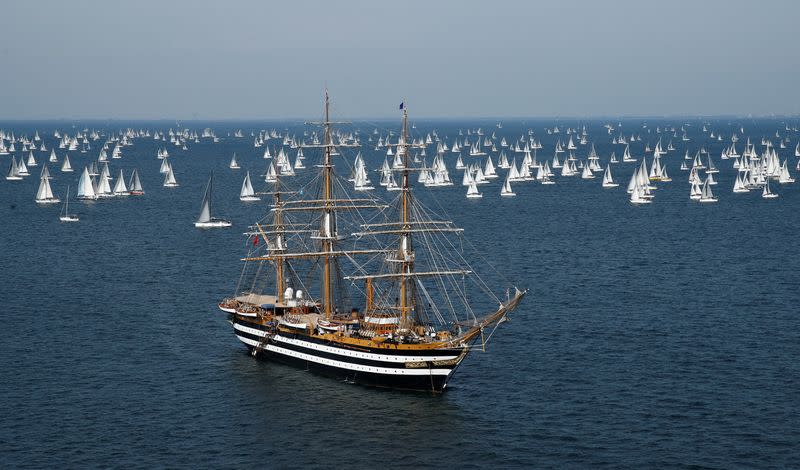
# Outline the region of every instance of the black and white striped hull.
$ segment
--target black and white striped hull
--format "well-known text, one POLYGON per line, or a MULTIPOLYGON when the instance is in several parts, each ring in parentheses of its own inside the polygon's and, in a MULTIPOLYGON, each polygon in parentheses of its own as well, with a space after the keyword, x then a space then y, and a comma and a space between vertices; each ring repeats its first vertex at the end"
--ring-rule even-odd
POLYGON ((468 351, 465 347, 434 350, 413 351, 396 349, 352 347, 300 334, 289 334, 281 332, 264 341, 265 331, 261 325, 236 319, 234 323, 234 333, 257 356, 288 364, 363 385, 407 390, 441 392, 445 389, 448 381, 468 351))

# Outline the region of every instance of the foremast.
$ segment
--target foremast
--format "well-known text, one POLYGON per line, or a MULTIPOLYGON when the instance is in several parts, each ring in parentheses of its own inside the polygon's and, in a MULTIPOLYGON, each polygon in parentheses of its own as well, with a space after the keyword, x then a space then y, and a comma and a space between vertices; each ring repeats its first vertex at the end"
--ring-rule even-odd
MULTIPOLYGON (((276 169, 273 198, 274 212, 274 222, 276 234, 273 251, 279 253, 284 252, 286 248, 284 239, 285 235, 285 228, 283 222, 283 202, 281 198, 281 165, 276 165, 276 169)), ((285 304, 286 300, 290 300, 284 298, 285 294, 285 281, 284 274, 285 262, 283 258, 279 258, 275 260, 276 272, 276 297, 279 304, 285 304)))

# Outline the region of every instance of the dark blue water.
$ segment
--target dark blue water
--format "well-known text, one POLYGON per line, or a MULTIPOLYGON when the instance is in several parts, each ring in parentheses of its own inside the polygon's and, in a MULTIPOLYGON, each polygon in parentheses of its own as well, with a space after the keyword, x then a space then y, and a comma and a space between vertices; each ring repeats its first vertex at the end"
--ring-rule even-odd
MULTIPOLYGON (((418 192, 431 206, 444 205, 470 238, 516 285, 531 289, 523 304, 495 334, 486 353, 473 352, 441 397, 361 388, 280 365, 252 360, 214 304, 234 291, 246 245, 241 233, 264 212, 264 205, 240 203, 237 196, 245 169, 259 175, 267 166, 249 136, 251 130, 289 127, 301 133, 299 123, 191 123, 192 128, 214 127, 222 142, 190 144, 188 151, 170 150, 180 188, 163 189, 154 150, 163 143, 140 138, 110 170, 139 168, 146 197, 73 204, 82 221, 71 226, 58 223, 59 207, 35 207, 38 167, 23 182, 0 181, 0 299, 4 303, 0 356, 0 464, 4 467, 231 467, 390 466, 604 468, 784 468, 796 466, 800 455, 800 335, 797 240, 800 223, 800 184, 772 185, 781 198, 767 202, 758 193, 731 194, 735 171, 718 157, 724 143, 705 143, 719 168, 718 204, 702 205, 689 200, 687 174, 678 170, 686 144, 693 154, 701 143, 700 121, 691 121, 688 144, 674 138, 677 149, 664 158, 674 182, 659 184, 653 205, 630 206, 624 189, 634 164, 614 166, 620 189, 603 190, 599 181, 556 177, 558 185, 514 184, 517 198, 499 198, 500 179, 482 188, 484 199, 469 202, 448 154, 454 187, 418 192), (235 222, 231 230, 199 231, 192 226, 211 169, 215 171, 215 210, 235 222), (237 151, 242 171, 226 169, 231 152, 237 151), (245 139, 225 138, 238 127, 245 130, 245 139)), ((458 128, 481 127, 511 141, 529 127, 544 143, 540 157, 551 157, 556 137, 543 132, 554 121, 505 122, 501 130, 489 122, 440 122, 418 122, 418 134, 437 128, 450 144, 458 128)), ((785 131, 782 120, 715 121, 710 126, 727 137, 741 122, 754 141, 785 131)), ((100 150, 98 141, 89 154, 69 153, 76 173, 67 177, 52 166, 54 191, 62 196, 67 183, 77 185, 78 171, 100 150)), ((640 156, 646 140, 655 145, 655 126, 683 122, 650 120, 645 130, 641 121, 624 121, 625 134, 643 134, 633 153, 640 156)), ((74 132, 66 123, 3 123, 0 128, 30 135, 38 128, 53 147, 52 129, 74 132)), ((613 148, 602 122, 585 122, 604 164, 613 148)), ((796 132, 789 148, 779 150, 794 172, 796 132)), ((82 125, 113 132, 130 124, 91 123, 82 125)), ((372 168, 383 158, 368 146, 363 149, 372 168)), ((134 127, 166 129, 173 123, 132 123, 134 127)), ((7 169, 8 156, 0 158, 0 168, 7 169)), ((396 129, 396 121, 376 125, 396 129)), ((358 123, 364 133, 375 125, 358 123)))

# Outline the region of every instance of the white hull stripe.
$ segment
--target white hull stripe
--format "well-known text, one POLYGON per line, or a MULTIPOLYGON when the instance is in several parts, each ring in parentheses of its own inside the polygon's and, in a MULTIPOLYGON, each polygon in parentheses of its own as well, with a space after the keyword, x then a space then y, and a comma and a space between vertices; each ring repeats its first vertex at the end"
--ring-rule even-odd
MULTIPOLYGON (((341 369, 363 372, 391 375, 417 375, 421 376, 434 375, 448 376, 452 369, 428 369, 424 368, 416 369, 388 368, 371 366, 356 364, 318 357, 313 355, 294 351, 270 344, 266 344, 262 349, 275 353, 341 369)), ((243 337, 236 335, 242 342, 253 347, 259 347, 259 342, 243 337)))
MULTIPOLYGON (((316 350, 322 352, 335 354, 343 356, 376 361, 403 363, 407 362, 428 361, 443 361, 456 359, 458 355, 436 356, 414 356, 386 355, 357 351, 334 347, 317 344, 297 339, 283 337, 277 334, 274 339, 278 341, 309 349, 316 350)), ((235 329, 258 337, 263 337, 266 333, 264 331, 244 326, 237 323, 233 325, 235 329)))

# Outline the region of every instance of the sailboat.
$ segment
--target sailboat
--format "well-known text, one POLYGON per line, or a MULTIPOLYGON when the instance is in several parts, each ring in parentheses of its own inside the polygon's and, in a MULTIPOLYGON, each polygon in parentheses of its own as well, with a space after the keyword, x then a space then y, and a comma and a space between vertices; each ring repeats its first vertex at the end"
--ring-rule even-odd
POLYGON ((128 186, 129 188, 129 194, 132 195, 139 196, 144 195, 144 191, 139 177, 137 169, 134 169, 131 174, 128 186))
POLYGON ((767 199, 772 199, 777 198, 780 196, 778 194, 771 191, 769 183, 769 178, 767 178, 763 187, 762 194, 762 198, 767 199))
POLYGON ((693 200, 699 200, 702 196, 702 189, 698 181, 697 180, 693 180, 692 182, 691 180, 690 193, 690 199, 693 200))
POLYGON ((96 200, 98 197, 96 193, 92 178, 89 174, 88 168, 84 166, 84 169, 79 180, 77 194, 77 198, 83 200, 96 200))
POLYGON ((60 199, 54 196, 50 184, 49 177, 43 174, 40 180, 40 184, 34 201, 38 204, 50 204, 59 203, 60 199))
POLYGON ((73 172, 73 167, 72 169, 68 154, 65 154, 65 157, 61 167, 61 172, 73 172))
POLYGON ((620 185, 614 182, 611 171, 611 165, 608 165, 605 171, 603 176, 602 187, 605 188, 612 188, 617 187, 620 185))
POLYGON ((504 197, 512 197, 516 196, 511 187, 510 177, 509 179, 510 173, 506 178, 502 187, 500 195, 504 197))
POLYGON ((709 173, 703 185, 702 191, 699 200, 702 203, 716 202, 719 200, 713 194, 711 187, 711 174, 709 173))
POLYGON ((634 184, 630 194, 630 202, 637 205, 644 204, 648 204, 653 201, 645 195, 645 189, 639 182, 637 176, 637 172, 634 172, 633 178, 634 180, 634 184))
POLYGON ((469 260, 450 243, 464 231, 418 202, 410 184, 413 161, 409 150, 417 147, 410 138, 407 109, 403 106, 402 137, 395 146, 403 158, 400 188, 390 202, 384 202, 372 193, 360 193, 356 199, 347 193, 349 186, 334 170, 333 157, 349 145, 335 142, 326 92, 323 143, 314 146, 323 153, 319 168, 319 190, 289 196, 280 188, 280 177, 274 183, 273 204, 267 218, 252 226, 248 234, 252 240, 236 293, 218 304, 220 309, 229 314, 234 333, 254 357, 278 361, 361 385, 438 393, 443 392, 469 351, 481 346, 523 298, 526 292, 512 288, 497 296, 475 272, 478 257, 469 260))
POLYGON ((628 144, 627 143, 623 154, 623 163, 635 162, 638 160, 632 156, 630 152, 630 145, 628 144))
POLYGON ((482 193, 480 193, 477 187, 477 184, 475 180, 472 180, 469 185, 468 188, 466 195, 467 198, 470 199, 478 198, 482 198, 482 193))
POLYGON ((595 178, 594 174, 593 174, 589 164, 587 164, 583 166, 581 177, 583 179, 593 179, 595 178))
POLYGON ((789 172, 788 165, 788 161, 784 160, 783 164, 781 167, 778 181, 782 184, 793 183, 795 182, 795 178, 793 178, 789 172))
POLYGON ((234 152, 230 162, 229 164, 229 168, 232 169, 240 169, 240 167, 236 159, 236 153, 234 152))
POLYGON ((744 182, 742 178, 742 172, 740 170, 737 174, 733 189, 733 193, 746 193, 750 190, 744 182))
POLYGON ((95 192, 98 198, 110 198, 114 196, 111 185, 112 177, 111 179, 108 163, 104 162, 96 180, 97 184, 95 188, 95 192))
POLYGON ((22 180, 23 176, 19 174, 19 169, 15 158, 12 154, 12 158, 8 172, 6 176, 6 180, 15 181, 22 180))
POLYGON ((75 222, 79 221, 79 217, 73 214, 69 214, 68 204, 69 202, 69 185, 67 188, 66 197, 59 218, 60 222, 75 222))
POLYGON ((254 189, 252 185, 249 171, 248 171, 243 182, 242 187, 240 193, 240 200, 246 202, 259 201, 260 197, 256 196, 254 189))
POLYGON ((171 164, 169 164, 167 158, 162 161, 167 162, 168 167, 163 184, 164 187, 170 187, 170 188, 179 186, 175 178, 174 172, 171 164))
POLYGON ((213 172, 207 184, 203 198, 200 215, 193 225, 198 228, 214 228, 231 227, 232 223, 228 220, 212 217, 211 208, 211 194, 213 182, 213 172))
POLYGON ((130 192, 127 187, 125 183, 123 171, 124 170, 120 169, 118 177, 113 190, 113 195, 118 197, 122 197, 130 195, 130 192))
POLYGON ((18 172, 19 176, 27 176, 30 174, 26 164, 23 157, 21 155, 20 158, 17 164, 18 172))

